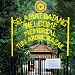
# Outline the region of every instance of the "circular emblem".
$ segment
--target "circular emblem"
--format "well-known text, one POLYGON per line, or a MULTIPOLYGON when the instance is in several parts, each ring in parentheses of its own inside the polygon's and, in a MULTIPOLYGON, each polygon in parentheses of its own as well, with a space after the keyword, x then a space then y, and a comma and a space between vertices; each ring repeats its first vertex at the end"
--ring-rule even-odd
POLYGON ((46 3, 43 1, 37 1, 35 4, 35 10, 38 12, 44 12, 46 9, 46 3))

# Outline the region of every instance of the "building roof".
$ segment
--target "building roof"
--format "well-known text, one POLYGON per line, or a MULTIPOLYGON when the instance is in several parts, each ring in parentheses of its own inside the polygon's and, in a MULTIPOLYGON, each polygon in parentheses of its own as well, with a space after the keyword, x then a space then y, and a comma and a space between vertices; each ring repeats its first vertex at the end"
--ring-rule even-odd
POLYGON ((38 44, 30 47, 33 49, 29 52, 51 52, 52 51, 51 47, 47 46, 43 44, 38 44))
POLYGON ((43 44, 39 44, 41 43, 37 44, 36 45, 29 47, 33 49, 31 50, 26 51, 27 55, 29 53, 51 53, 55 54, 57 53, 53 51, 52 48, 43 44))
POLYGON ((38 43, 40 44, 37 44, 33 46, 29 47, 33 49, 31 50, 26 51, 26 54, 31 54, 32 57, 37 58, 51 58, 51 54, 53 58, 56 58, 57 56, 57 51, 56 53, 53 49, 52 51, 52 48, 46 45, 42 44, 38 43))

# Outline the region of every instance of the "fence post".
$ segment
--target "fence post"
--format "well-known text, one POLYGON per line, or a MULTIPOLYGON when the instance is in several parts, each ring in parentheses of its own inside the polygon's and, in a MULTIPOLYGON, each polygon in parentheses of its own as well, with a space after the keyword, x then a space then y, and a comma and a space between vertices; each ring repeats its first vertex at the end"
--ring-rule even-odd
POLYGON ((39 57, 38 64, 38 69, 39 75, 41 75, 41 59, 39 57))
MULTIPOLYGON (((57 57, 59 58, 60 50, 58 47, 58 53, 57 57)), ((59 74, 59 69, 57 69, 57 75, 59 74)))
POLYGON ((14 75, 14 66, 12 65, 14 65, 13 61, 14 63, 13 57, 11 57, 11 71, 10 75, 14 75))
POLYGON ((68 71, 69 61, 69 56, 67 56, 67 71, 66 75, 68 75, 68 71))
POLYGON ((41 58, 40 61, 40 69, 39 67, 40 71, 40 75, 41 75, 41 58))
POLYGON ((21 61, 21 75, 23 75, 23 70, 22 63, 22 59, 21 61))
POLYGON ((28 73, 30 70, 30 61, 28 61, 28 73))

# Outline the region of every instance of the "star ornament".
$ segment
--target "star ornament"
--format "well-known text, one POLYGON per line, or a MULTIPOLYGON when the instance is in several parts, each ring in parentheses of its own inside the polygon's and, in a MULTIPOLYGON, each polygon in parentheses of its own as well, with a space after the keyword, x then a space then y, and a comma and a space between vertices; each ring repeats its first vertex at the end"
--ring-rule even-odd
POLYGON ((47 7, 45 2, 43 1, 37 1, 35 4, 35 10, 38 12, 42 12, 46 11, 46 9, 47 7))

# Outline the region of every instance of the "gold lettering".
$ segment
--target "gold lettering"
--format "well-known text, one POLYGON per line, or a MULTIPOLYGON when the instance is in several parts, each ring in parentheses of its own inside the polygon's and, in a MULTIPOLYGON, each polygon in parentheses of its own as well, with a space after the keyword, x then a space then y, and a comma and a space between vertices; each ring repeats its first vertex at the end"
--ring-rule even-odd
POLYGON ((28 14, 29 20, 34 20, 35 19, 35 15, 34 17, 35 14, 28 14))
POLYGON ((43 21, 43 25, 42 23, 43 27, 47 27, 48 25, 47 21, 43 21))
POLYGON ((37 12, 35 15, 35 19, 40 19, 39 14, 37 12))
POLYGON ((42 19, 42 13, 39 13, 39 19, 42 19))
POLYGON ((48 21, 49 17, 47 13, 46 13, 44 13, 44 19, 47 19, 48 21))
POLYGON ((24 23, 23 26, 27 29, 32 28, 32 22, 27 22, 29 23, 24 23))
POLYGON ((19 44, 16 44, 16 48, 17 46, 20 50, 20 48, 19 44))
POLYGON ((61 42, 58 43, 58 44, 59 49, 60 47, 60 49, 65 45, 61 44, 61 42))

